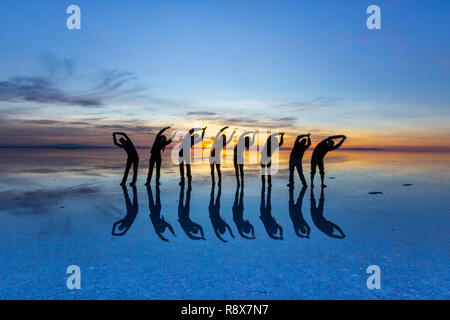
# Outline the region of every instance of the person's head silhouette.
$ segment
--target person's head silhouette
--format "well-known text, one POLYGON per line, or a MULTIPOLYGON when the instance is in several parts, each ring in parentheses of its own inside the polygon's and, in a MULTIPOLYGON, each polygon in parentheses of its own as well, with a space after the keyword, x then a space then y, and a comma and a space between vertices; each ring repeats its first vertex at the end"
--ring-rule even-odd
POLYGON ((328 140, 327 142, 328 146, 333 147, 335 144, 333 140, 328 140))

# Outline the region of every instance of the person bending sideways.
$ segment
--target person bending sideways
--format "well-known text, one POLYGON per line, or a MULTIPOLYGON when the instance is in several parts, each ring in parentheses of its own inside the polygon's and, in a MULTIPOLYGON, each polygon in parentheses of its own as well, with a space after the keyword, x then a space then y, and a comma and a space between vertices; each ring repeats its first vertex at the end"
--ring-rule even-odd
POLYGON ((245 150, 249 150, 250 146, 254 144, 255 140, 256 130, 251 130, 253 131, 248 131, 243 133, 239 138, 237 143, 234 148, 234 156, 233 160, 234 162, 235 174, 238 187, 240 183, 244 184, 244 165, 245 159, 244 154, 245 150), (253 134, 251 141, 250 139, 249 134, 253 134))
POLYGON ((221 167, 220 169, 222 157, 221 153, 224 148, 231 142, 234 136, 236 131, 233 131, 231 137, 227 140, 226 136, 223 132, 229 127, 225 126, 217 133, 213 142, 211 149, 209 160, 211 172, 211 176, 212 184, 215 184, 215 177, 214 168, 216 168, 218 176, 218 185, 221 185, 222 178, 221 167))
POLYGON ((307 186, 307 184, 303 172, 302 165, 302 161, 304 153, 311 145, 310 133, 305 135, 299 135, 296 139, 290 155, 289 166, 289 180, 288 187, 294 187, 294 170, 296 169, 303 185, 303 186, 307 186))
POLYGON ((186 165, 188 181, 189 186, 192 180, 190 163, 191 159, 190 151, 194 145, 202 141, 204 137, 207 126, 201 129, 202 133, 201 136, 197 133, 193 132, 200 130, 194 128, 190 129, 183 139, 182 143, 182 147, 179 153, 179 161, 180 177, 180 181, 179 185, 184 185, 185 181, 184 172, 184 165, 186 165), (185 148, 188 154, 184 155, 184 150, 185 148))
POLYGON ((126 166, 124 174, 122 181, 120 185, 125 185, 131 165, 133 165, 133 179, 129 186, 135 186, 136 181, 137 179, 137 175, 139 159, 138 154, 134 145, 129 137, 125 133, 121 132, 114 132, 113 135, 114 144, 119 147, 124 149, 127 154, 127 159, 126 166), (121 136, 118 142, 117 140, 117 136, 121 136))
POLYGON ((338 135, 334 136, 331 136, 325 139, 318 144, 315 148, 312 155, 311 162, 311 187, 314 187, 313 180, 314 182, 314 178, 316 171, 316 167, 319 167, 319 171, 321 178, 321 184, 322 188, 328 187, 324 183, 324 178, 325 174, 324 167, 324 158, 329 151, 335 150, 339 148, 343 143, 346 139, 346 136, 342 135, 338 135), (336 139, 342 139, 337 143, 333 142, 336 139))
POLYGON ((268 180, 268 186, 271 186, 271 164, 273 154, 277 149, 283 145, 284 141, 284 132, 280 133, 275 133, 270 135, 267 139, 266 143, 263 148, 260 155, 261 155, 262 183, 265 184, 265 177, 267 174, 268 180), (276 135, 280 135, 280 140, 277 139, 276 135))
POLYGON ((160 185, 160 170, 162 162, 162 157, 161 153, 164 151, 166 146, 172 142, 173 136, 169 139, 163 134, 165 130, 169 129, 171 127, 166 127, 161 129, 155 138, 155 140, 150 152, 151 152, 149 163, 149 169, 147 179, 146 186, 149 186, 152 178, 154 168, 156 163, 156 185, 160 185))

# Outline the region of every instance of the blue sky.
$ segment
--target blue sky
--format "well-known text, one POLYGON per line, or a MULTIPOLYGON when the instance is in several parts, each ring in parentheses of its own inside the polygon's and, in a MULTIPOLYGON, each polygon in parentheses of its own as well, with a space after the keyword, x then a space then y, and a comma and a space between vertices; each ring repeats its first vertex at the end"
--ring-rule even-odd
MULTIPOLYGON (((48 121, 90 122, 86 136, 100 124, 104 126, 124 125, 123 121, 156 128, 167 123, 179 125, 195 121, 194 114, 201 120, 219 124, 223 119, 240 126, 285 126, 289 129, 310 130, 324 135, 343 129, 367 138, 388 133, 398 138, 399 144, 407 143, 407 137, 429 137, 421 143, 446 144, 449 136, 450 82, 450 3, 446 1, 139 1, 3 1, 0 5, 0 37, 4 45, 0 53, 1 81, 6 91, 11 79, 18 76, 50 79, 53 86, 70 96, 89 96, 101 101, 101 105, 94 108, 72 104, 75 99, 61 99, 55 102, 5 98, 0 101, 0 113, 12 121, 40 120, 40 127, 48 120, 44 131, 59 124, 48 121), (81 30, 67 30, 66 25, 66 7, 75 3, 81 7, 81 30), (381 7, 381 30, 367 30, 366 25, 366 9, 372 3, 381 7), (120 89, 100 88, 100 84, 112 77, 120 89)), ((22 135, 16 142, 39 142, 22 135)), ((103 141, 100 133, 88 141, 103 141)), ((42 135, 43 142, 49 141, 49 136, 42 135)))

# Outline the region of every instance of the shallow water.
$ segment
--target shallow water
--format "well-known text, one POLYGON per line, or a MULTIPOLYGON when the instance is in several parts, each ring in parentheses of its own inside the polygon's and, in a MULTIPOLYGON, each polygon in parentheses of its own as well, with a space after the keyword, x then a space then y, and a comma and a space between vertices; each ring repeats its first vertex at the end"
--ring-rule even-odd
MULTIPOLYGON (((219 206, 217 186, 212 197, 208 165, 193 165, 194 180, 190 191, 178 185, 178 168, 171 164, 167 151, 163 164, 160 192, 161 214, 174 231, 176 238, 167 228, 158 236, 155 231, 162 225, 157 206, 150 215, 148 190, 143 185, 147 171, 148 150, 139 150, 141 161, 137 188, 126 187, 130 202, 128 210, 129 228, 123 236, 112 236, 113 224, 127 216, 126 193, 119 185, 123 169, 124 155, 117 149, 63 150, 51 149, 0 149, 0 211, 1 217, 0 298, 39 299, 127 298, 132 299, 313 299, 317 298, 374 299, 384 298, 405 299, 448 299, 450 287, 449 191, 450 153, 396 153, 381 151, 337 151, 329 154, 326 164, 327 186, 321 199, 320 188, 315 188, 312 198, 310 187, 302 193, 298 180, 292 195, 287 187, 286 154, 281 155, 281 170, 273 178, 269 209, 267 203, 269 192, 266 188, 263 195, 257 166, 247 166, 243 200, 243 217, 239 218, 239 189, 237 198, 232 166, 224 165, 224 177, 219 206), (82 276, 82 290, 68 290, 66 286, 66 268, 70 265, 80 265, 82 276), (368 265, 378 265, 381 269, 381 290, 369 290, 366 286, 368 265), (202 227, 205 240, 191 240, 184 230, 191 221, 202 227), (186 207, 179 207, 180 195, 185 204, 190 192, 189 216, 186 207), (282 240, 276 240, 280 235, 277 225, 283 229, 282 240), (254 235, 252 239, 249 225, 253 226, 254 235), (293 224, 299 225, 297 236, 293 224)), ((304 160, 305 174, 309 171, 309 152, 304 160)), ((150 197, 156 201, 157 191, 153 183, 150 197)))

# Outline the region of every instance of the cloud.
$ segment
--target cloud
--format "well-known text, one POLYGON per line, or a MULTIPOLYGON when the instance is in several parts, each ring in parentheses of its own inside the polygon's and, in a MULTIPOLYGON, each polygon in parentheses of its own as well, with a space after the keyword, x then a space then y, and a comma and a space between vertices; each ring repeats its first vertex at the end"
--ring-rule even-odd
POLYGON ((86 108, 95 108, 103 106, 106 100, 112 98, 144 90, 136 85, 137 76, 128 71, 114 70, 109 70, 99 73, 96 80, 98 83, 91 89, 84 93, 71 93, 59 87, 64 85, 69 77, 73 80, 73 62, 65 58, 59 60, 51 54, 47 54, 43 59, 48 73, 48 75, 42 76, 16 76, 0 82, 0 101, 9 102, 31 102, 41 104, 63 105, 78 106, 86 108), (61 78, 61 74, 66 75, 61 78))

